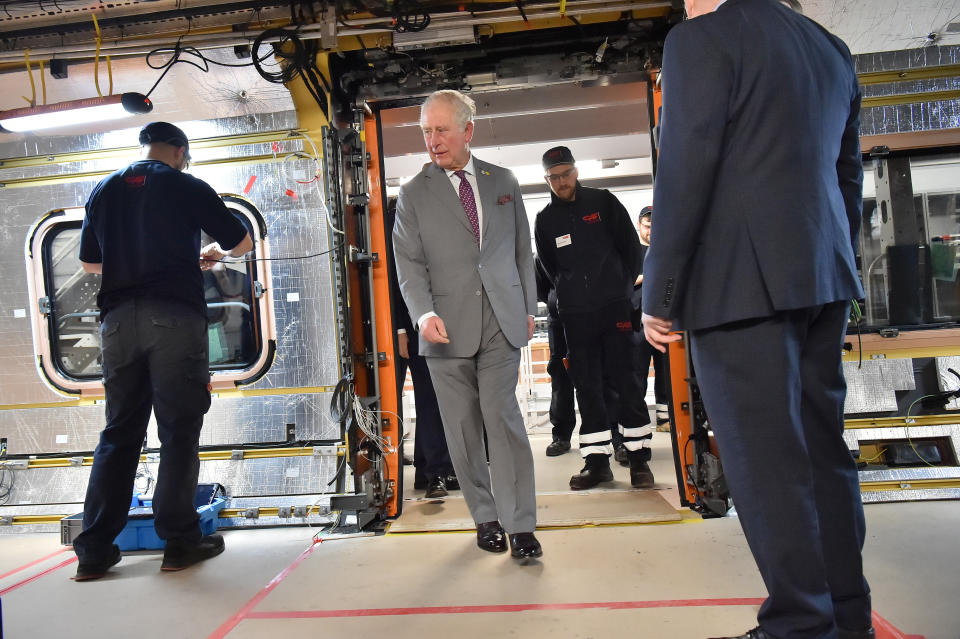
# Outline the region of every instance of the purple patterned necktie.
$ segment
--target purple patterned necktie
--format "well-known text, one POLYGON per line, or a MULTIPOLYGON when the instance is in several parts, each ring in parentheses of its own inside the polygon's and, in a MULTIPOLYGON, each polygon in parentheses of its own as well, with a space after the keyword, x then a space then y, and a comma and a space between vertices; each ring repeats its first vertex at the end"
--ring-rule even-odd
POLYGON ((458 170, 453 173, 460 179, 459 190, 459 197, 473 231, 478 247, 480 244, 480 240, 478 212, 473 190, 463 170, 458 170))

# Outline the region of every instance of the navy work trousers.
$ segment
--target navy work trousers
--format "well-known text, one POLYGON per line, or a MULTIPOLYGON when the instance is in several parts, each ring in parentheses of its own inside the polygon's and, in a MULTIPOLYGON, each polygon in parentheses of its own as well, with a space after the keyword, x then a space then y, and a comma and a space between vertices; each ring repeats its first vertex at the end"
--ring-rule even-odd
POLYGON ((84 506, 83 532, 74 540, 74 547, 80 561, 95 562, 109 558, 114 539, 126 525, 140 453, 152 408, 155 415, 161 447, 158 475, 153 500, 156 532, 161 539, 198 540, 201 536, 194 500, 199 470, 198 448, 203 416, 210 407, 207 319, 191 307, 172 301, 141 298, 125 302, 105 314, 101 327, 103 376, 106 395, 106 424, 95 453, 84 506))

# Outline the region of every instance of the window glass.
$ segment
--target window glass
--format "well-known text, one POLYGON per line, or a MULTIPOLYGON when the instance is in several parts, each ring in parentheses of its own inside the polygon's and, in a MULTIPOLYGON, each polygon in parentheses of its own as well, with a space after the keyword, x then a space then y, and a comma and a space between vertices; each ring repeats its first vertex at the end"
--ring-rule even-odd
MULTIPOLYGON (((85 273, 78 258, 81 221, 70 221, 56 225, 44 238, 43 259, 47 295, 40 305, 49 307, 50 311, 47 317, 51 354, 56 366, 63 375, 76 380, 101 378, 99 319, 96 296, 100 286, 100 275, 85 273)), ((259 331, 259 298, 262 292, 256 276, 255 253, 249 253, 245 262, 221 263, 203 273, 204 292, 207 305, 210 370, 244 369, 254 364, 260 355, 262 346, 259 331)), ((245 215, 231 209, 254 237, 252 225, 245 215)), ((202 234, 202 246, 212 242, 209 236, 202 234)))
POLYGON ((909 159, 910 180, 898 182, 912 185, 913 210, 885 211, 884 202, 878 203, 874 186, 875 162, 865 161, 863 217, 859 242, 861 274, 866 293, 864 309, 865 326, 872 328, 891 326, 933 325, 960 321, 960 202, 960 154, 918 153, 909 159))

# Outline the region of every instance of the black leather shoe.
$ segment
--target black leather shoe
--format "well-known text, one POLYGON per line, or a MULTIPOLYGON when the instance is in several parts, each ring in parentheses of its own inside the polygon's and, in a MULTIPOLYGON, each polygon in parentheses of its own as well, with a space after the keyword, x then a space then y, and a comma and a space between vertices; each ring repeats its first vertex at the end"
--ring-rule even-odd
POLYGON ((72 579, 75 581, 85 581, 98 579, 103 577, 110 568, 121 561, 121 554, 117 545, 113 545, 108 558, 102 561, 84 562, 79 562, 77 568, 76 574, 72 579))
POLYGON ((507 541, 505 532, 498 521, 484 522, 477 525, 477 543, 478 547, 489 552, 499 553, 507 551, 507 541))
POLYGON ((850 630, 838 627, 838 639, 875 639, 876 635, 874 629, 871 627, 865 630, 850 630))
POLYGON ((517 533, 509 536, 512 557, 519 559, 523 559, 541 557, 543 553, 540 544, 533 533, 517 533))
POLYGON ((605 465, 596 465, 586 464, 579 474, 573 475, 570 479, 569 485, 572 490, 584 490, 594 487, 600 483, 613 481, 614 477, 608 461, 605 465))
POLYGON ((561 455, 567 452, 571 449, 571 444, 569 440, 563 440, 558 438, 554 438, 551 444, 548 445, 546 449, 546 455, 552 457, 561 455))
POLYGON ((222 553, 225 547, 222 536, 217 534, 202 537, 198 542, 187 542, 175 539, 168 540, 165 548, 161 571, 179 571, 199 562, 213 557, 222 553))
POLYGON ((428 487, 426 488, 425 497, 428 499, 435 499, 444 497, 448 495, 445 483, 444 478, 438 476, 430 479, 428 487))
POLYGON ((757 627, 742 635, 734 637, 712 638, 710 639, 775 639, 774 637, 758 627, 757 627))
POLYGON ((445 481, 446 487, 448 491, 460 490, 460 485, 458 480, 455 474, 451 473, 445 477, 445 481))
POLYGON ((631 462, 630 467, 631 486, 635 488, 646 489, 654 488, 655 483, 653 474, 646 461, 642 462, 631 462))
POLYGON ((614 459, 622 466, 629 466, 629 462, 628 453, 627 449, 621 444, 615 448, 614 459))

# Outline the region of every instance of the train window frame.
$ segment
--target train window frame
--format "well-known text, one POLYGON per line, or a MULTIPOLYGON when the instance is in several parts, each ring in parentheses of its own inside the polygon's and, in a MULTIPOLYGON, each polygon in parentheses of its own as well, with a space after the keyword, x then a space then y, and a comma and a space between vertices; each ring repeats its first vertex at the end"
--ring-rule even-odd
MULTIPOLYGON (((51 302, 54 282, 50 259, 50 247, 54 239, 65 230, 80 229, 85 212, 83 207, 51 210, 36 222, 28 235, 25 250, 32 336, 38 372, 47 384, 60 395, 102 397, 104 393, 102 376, 84 376, 73 374, 62 365, 58 328, 51 302)), ((276 351, 275 321, 267 229, 264 219, 254 204, 244 197, 229 193, 220 195, 229 210, 240 218, 251 233, 256 261, 251 262, 246 274, 250 279, 252 305, 244 309, 250 312, 249 328, 253 355, 239 366, 211 364, 211 389, 223 390, 254 382, 266 373, 273 361, 276 351)))

